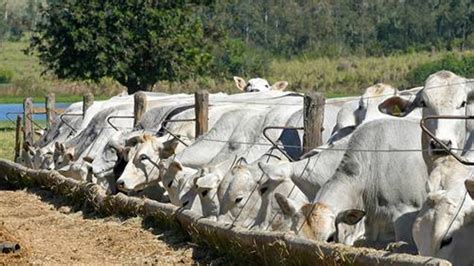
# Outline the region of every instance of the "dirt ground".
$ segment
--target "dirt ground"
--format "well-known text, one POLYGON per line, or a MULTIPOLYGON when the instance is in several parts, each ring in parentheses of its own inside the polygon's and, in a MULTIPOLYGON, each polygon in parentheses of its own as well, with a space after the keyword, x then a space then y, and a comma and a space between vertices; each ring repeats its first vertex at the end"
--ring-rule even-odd
POLYGON ((21 190, 14 191, 0 190, 0 242, 7 241, 19 242, 21 248, 20 252, 7 254, 0 254, 0 264, 24 263, 69 264, 73 263, 90 264, 108 263, 133 264, 157 263, 162 264, 185 264, 206 263, 219 264, 224 260, 215 257, 206 249, 187 242, 186 237, 176 232, 147 227, 147 222, 140 218, 120 219, 116 217, 99 218, 96 216, 73 210, 49 192, 42 190, 35 190, 31 191, 21 190))

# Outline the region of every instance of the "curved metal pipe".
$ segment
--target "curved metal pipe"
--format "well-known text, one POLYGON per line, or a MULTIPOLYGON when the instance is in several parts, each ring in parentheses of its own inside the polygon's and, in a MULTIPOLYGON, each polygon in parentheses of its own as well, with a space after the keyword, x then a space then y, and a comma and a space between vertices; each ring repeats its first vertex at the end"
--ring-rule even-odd
POLYGON ((474 119, 474 116, 457 116, 443 115, 439 115, 437 116, 428 116, 424 118, 422 118, 420 122, 420 126, 423 132, 426 134, 439 144, 446 152, 452 156, 461 163, 465 165, 474 165, 474 162, 470 162, 466 160, 459 155, 453 152, 451 148, 450 148, 444 143, 438 139, 436 137, 433 133, 429 131, 427 127, 425 126, 425 122, 429 120, 444 119, 449 119, 453 120, 458 119, 467 120, 474 119))
POLYGON ((119 131, 119 130, 115 125, 111 124, 113 123, 109 120, 118 118, 123 119, 132 119, 135 117, 133 116, 119 116, 115 115, 117 116, 109 116, 106 120, 107 122, 114 130, 119 131))
POLYGON ((289 129, 300 130, 304 130, 304 127, 296 127, 278 126, 268 126, 263 129, 263 134, 266 139, 272 144, 272 147, 277 149, 286 157, 287 157, 290 162, 292 162, 294 161, 292 157, 287 154, 286 151, 279 147, 277 143, 276 143, 272 140, 270 138, 267 134, 268 129, 269 130, 280 129, 289 129))

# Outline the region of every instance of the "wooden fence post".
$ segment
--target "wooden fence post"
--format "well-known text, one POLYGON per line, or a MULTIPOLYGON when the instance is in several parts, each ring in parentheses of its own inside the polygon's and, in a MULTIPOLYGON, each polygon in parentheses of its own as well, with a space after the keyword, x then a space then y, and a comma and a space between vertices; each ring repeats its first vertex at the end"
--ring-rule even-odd
POLYGON ((208 130, 208 116, 209 98, 209 94, 206 90, 202 90, 195 93, 195 119, 196 117, 195 126, 195 138, 197 138, 202 135, 206 133, 208 130))
POLYGON ((143 92, 138 92, 134 94, 134 127, 136 127, 139 123, 147 109, 147 97, 145 93, 143 92))
POLYGON ((53 93, 49 93, 49 94, 45 96, 45 107, 46 117, 47 127, 51 127, 56 117, 55 106, 55 94, 53 93))
POLYGON ((94 96, 93 94, 89 92, 83 96, 83 118, 86 114, 86 112, 89 108, 94 102, 94 96))
POLYGON ((15 149, 14 160, 15 162, 20 155, 21 143, 22 119, 22 116, 18 115, 17 118, 16 122, 15 143, 15 149))
POLYGON ((23 129, 24 137, 24 143, 29 143, 31 146, 33 143, 33 121, 32 123, 33 115, 33 103, 32 98, 25 98, 23 103, 24 117, 23 116, 24 124, 24 131, 23 129))
POLYGON ((322 138, 324 115, 325 99, 322 94, 313 91, 306 94, 304 98, 304 126, 303 149, 303 154, 323 144, 322 138))

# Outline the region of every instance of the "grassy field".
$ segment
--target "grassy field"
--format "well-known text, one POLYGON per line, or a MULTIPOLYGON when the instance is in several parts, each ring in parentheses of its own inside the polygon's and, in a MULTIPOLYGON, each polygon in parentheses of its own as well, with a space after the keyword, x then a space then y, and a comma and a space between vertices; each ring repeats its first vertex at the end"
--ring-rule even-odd
POLYGON ((9 159, 9 160, 13 160, 14 155, 15 133, 15 125, 9 121, 0 121, 0 158, 9 159))
MULTIPOLYGON (((413 69, 422 64, 435 61, 445 56, 448 52, 431 53, 424 52, 418 53, 380 57, 352 57, 328 59, 330 58, 283 60, 273 60, 269 68, 269 73, 266 77, 270 83, 280 80, 287 80, 290 84, 289 89, 297 91, 314 90, 321 91, 328 97, 355 95, 376 82, 382 82, 403 88, 416 86, 421 84, 411 84, 407 79, 407 74, 413 69)), ((49 75, 41 75, 43 70, 36 57, 24 55, 23 50, 28 46, 27 42, 0 42, 0 68, 4 68, 13 72, 13 77, 10 84, 0 84, 0 103, 8 103, 21 102, 24 96, 35 96, 35 101, 43 101, 44 95, 48 92, 55 92, 58 98, 57 102, 72 102, 80 100, 83 94, 90 91, 100 99, 112 96, 125 89, 111 79, 105 79, 98 84, 87 82, 78 82, 59 80, 49 75)), ((154 91, 171 92, 193 92, 199 89, 206 89, 212 92, 222 91, 227 92, 237 92, 231 76, 226 80, 219 81, 207 78, 178 83, 161 82, 155 85, 154 91)), ((466 51, 464 55, 474 56, 474 51, 466 51)), ((247 79, 252 77, 243 77, 247 79)))
MULTIPOLYGON (((13 160, 14 155, 15 135, 15 124, 9 121, 0 121, 0 158, 9 159, 9 160, 13 160)), ((46 128, 46 122, 44 121, 34 121, 38 124, 44 128, 45 126, 46 128)))

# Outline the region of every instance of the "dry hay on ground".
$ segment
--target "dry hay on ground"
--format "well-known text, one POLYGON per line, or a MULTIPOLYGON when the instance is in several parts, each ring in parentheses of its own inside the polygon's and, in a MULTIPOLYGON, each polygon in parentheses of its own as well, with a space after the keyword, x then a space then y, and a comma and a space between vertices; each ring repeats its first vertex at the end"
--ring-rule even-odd
POLYGON ((146 263, 187 264, 195 263, 196 261, 207 262, 212 259, 208 251, 190 244, 182 237, 176 237, 171 231, 162 231, 158 236, 147 230, 143 229, 143 220, 139 218, 133 218, 123 221, 113 217, 105 218, 85 218, 82 212, 74 212, 68 207, 58 203, 56 198, 52 198, 49 192, 39 191, 32 193, 25 191, 10 191, 0 190, 0 225, 0 236, 5 235, 9 240, 18 241, 22 248, 20 252, 15 254, 0 254, 0 264, 21 263, 64 263, 126 263, 142 264, 146 263), (50 202, 45 204, 40 198, 50 202))

